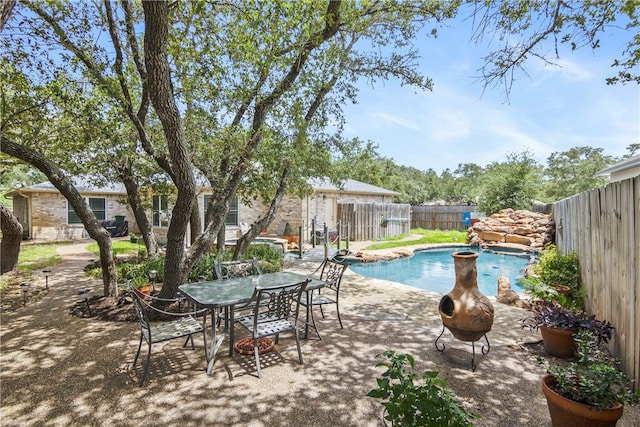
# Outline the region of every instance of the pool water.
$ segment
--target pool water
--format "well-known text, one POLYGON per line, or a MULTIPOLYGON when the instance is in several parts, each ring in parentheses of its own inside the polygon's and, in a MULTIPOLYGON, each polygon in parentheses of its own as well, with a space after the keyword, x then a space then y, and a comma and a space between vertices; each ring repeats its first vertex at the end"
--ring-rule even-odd
POLYGON ((363 276, 397 282, 426 290, 438 292, 445 294, 453 289, 455 282, 455 271, 452 253, 462 251, 479 253, 477 260, 478 284, 480 291, 487 296, 497 296, 497 281, 499 276, 506 276, 510 281, 511 289, 517 292, 525 292, 519 281, 531 258, 529 254, 508 255, 495 253, 467 247, 424 249, 416 252, 413 257, 370 263, 351 264, 350 267, 354 272, 363 276))

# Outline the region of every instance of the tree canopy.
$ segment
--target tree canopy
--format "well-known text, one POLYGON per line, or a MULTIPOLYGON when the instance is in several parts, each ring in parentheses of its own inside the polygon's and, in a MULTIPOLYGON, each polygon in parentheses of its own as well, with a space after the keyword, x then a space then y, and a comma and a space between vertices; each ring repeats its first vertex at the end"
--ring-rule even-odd
MULTIPOLYGON (((433 83, 417 69, 419 38, 436 36, 438 26, 460 13, 471 13, 475 19, 478 40, 495 32, 500 44, 487 59, 486 83, 503 82, 508 91, 514 73, 523 68, 528 56, 546 57, 537 48, 541 40, 551 38, 557 43, 598 48, 598 34, 622 17, 630 29, 639 26, 633 1, 584 2, 576 5, 563 2, 529 1, 461 4, 457 2, 351 1, 284 1, 209 2, 129 1, 84 3, 24 0, 2 10, 2 53, 0 67, 2 86, 2 152, 40 170, 66 197, 100 247, 106 294, 116 293, 112 255, 108 236, 69 179, 82 172, 97 181, 117 178, 126 185, 128 198, 150 253, 157 248, 141 188, 170 184, 175 188, 167 244, 163 296, 171 296, 198 259, 210 249, 222 229, 230 203, 236 195, 249 200, 260 196, 271 207, 264 221, 271 219, 284 192, 305 193, 307 177, 348 177, 347 170, 369 182, 402 192, 404 200, 415 204, 426 198, 448 197, 467 202, 483 197, 488 205, 496 198, 487 191, 508 190, 514 203, 521 203, 520 191, 531 197, 529 186, 519 187, 498 162, 486 168, 503 180, 482 178, 478 166, 462 164, 448 184, 436 188, 436 172, 400 167, 377 155, 372 145, 342 140, 343 104, 356 101, 359 80, 375 84, 391 78, 425 91, 433 83), (206 182, 213 193, 202 224, 195 199, 201 182, 206 182), (189 226, 193 235, 190 247, 184 247, 189 226), (482 182, 484 194, 470 184, 482 182)), ((637 33, 615 65, 620 72, 611 82, 637 82, 637 33)), ((515 155, 507 165, 522 178, 538 177, 539 169, 525 157, 515 155)))

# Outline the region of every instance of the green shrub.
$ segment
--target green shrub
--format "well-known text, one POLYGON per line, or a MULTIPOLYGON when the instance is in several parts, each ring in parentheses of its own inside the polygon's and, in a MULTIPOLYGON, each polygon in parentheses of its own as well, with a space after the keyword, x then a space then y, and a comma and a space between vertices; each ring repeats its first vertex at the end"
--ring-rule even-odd
POLYGON ((217 258, 217 255, 214 253, 209 253, 202 256, 200 260, 193 266, 188 276, 188 280, 192 282, 199 281, 203 278, 209 281, 216 279, 214 266, 214 262, 217 258))
MULTIPOLYGON (((160 283, 164 281, 164 262, 165 260, 163 255, 157 255, 152 257, 136 259, 129 262, 125 262, 119 263, 116 267, 116 274, 120 283, 130 280, 134 286, 138 285, 142 285, 149 282, 149 271, 156 270, 157 272, 156 282, 160 283)), ((255 258, 260 261, 261 269, 263 273, 267 273, 281 271, 282 267, 282 255, 277 249, 269 245, 251 245, 244 258, 255 258)), ((203 280, 216 280, 214 262, 218 257, 216 253, 209 253, 202 256, 200 260, 193 266, 188 275, 187 280, 191 282, 203 280)), ((222 260, 231 260, 233 252, 226 249, 222 260)), ((101 268, 90 271, 90 275, 96 277, 100 276, 101 268)))
POLYGON ((155 256, 134 261, 121 263, 116 266, 116 274, 119 282, 123 283, 127 280, 131 282, 134 287, 139 287, 151 282, 149 275, 149 271, 153 270, 157 271, 156 282, 162 282, 164 278, 164 256, 160 255, 155 256))
POLYGON ((438 377, 438 372, 426 371, 420 374, 413 371, 414 365, 414 358, 408 354, 398 354, 391 349, 377 356, 385 356, 389 361, 376 364, 387 369, 377 381, 378 387, 370 391, 367 396, 380 399, 386 412, 384 419, 391 422, 395 427, 406 426, 414 427, 425 426, 433 427, 444 426, 466 427, 472 426, 471 419, 477 417, 468 412, 459 402, 454 392, 446 389, 446 381, 438 377), (405 368, 407 362, 410 366, 410 371, 405 368))
MULTIPOLYGON (((277 272, 282 270, 282 255, 278 250, 270 245, 251 245, 243 258, 248 259, 255 258, 260 261, 260 266, 263 273, 277 272)), ((216 253, 210 253, 204 255, 193 267, 190 272, 188 278, 189 281, 199 281, 202 277, 206 280, 216 280, 214 265, 214 261, 219 258, 216 253)), ((233 250, 225 250, 222 260, 227 261, 231 260, 233 255, 233 250)))
POLYGON ((251 245, 248 250, 245 258, 255 258, 260 261, 261 261, 260 266, 263 273, 277 272, 282 270, 282 254, 277 249, 270 245, 251 245))
POLYGON ((557 301, 559 304, 573 308, 584 308, 585 291, 581 284, 579 258, 575 252, 571 252, 567 254, 562 254, 554 244, 547 244, 541 254, 539 262, 534 267, 535 276, 528 277, 520 280, 524 287, 532 296, 534 300, 551 301, 557 301), (566 286, 570 289, 569 296, 559 295, 555 287, 558 285, 566 286))

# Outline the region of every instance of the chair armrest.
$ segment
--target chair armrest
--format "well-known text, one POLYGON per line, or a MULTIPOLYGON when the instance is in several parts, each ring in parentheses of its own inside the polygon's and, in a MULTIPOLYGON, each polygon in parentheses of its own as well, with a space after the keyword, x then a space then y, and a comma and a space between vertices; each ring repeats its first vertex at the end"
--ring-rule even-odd
POLYGON ((150 310, 159 314, 165 315, 166 316, 179 318, 182 317, 192 316, 196 317, 208 311, 208 308, 195 309, 188 311, 178 311, 180 312, 162 310, 161 308, 157 307, 153 304, 154 302, 169 303, 178 303, 184 301, 184 298, 170 299, 161 298, 150 296, 144 299, 138 297, 138 299, 143 305, 146 310, 150 310))

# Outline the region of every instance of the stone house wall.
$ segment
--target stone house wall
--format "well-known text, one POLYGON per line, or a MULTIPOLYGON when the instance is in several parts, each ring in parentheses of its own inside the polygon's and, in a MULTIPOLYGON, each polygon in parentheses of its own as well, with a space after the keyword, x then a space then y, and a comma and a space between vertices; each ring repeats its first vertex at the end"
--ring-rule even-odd
MULTIPOLYGON (((29 231, 28 238, 39 240, 63 240, 87 238, 88 236, 82 224, 68 224, 67 211, 67 199, 61 194, 57 192, 32 192, 29 198, 17 195, 13 197, 14 206, 19 206, 16 214, 29 231), (28 219, 26 213, 27 208, 31 213, 31 224, 25 224, 28 219)), ((122 203, 122 196, 110 194, 85 194, 84 197, 105 198, 106 220, 115 220, 115 215, 124 215, 129 224, 135 224, 133 228, 137 229, 133 216, 126 205, 122 203)))
MULTIPOLYGON (((85 238, 89 237, 82 224, 68 224, 67 215, 67 201, 60 193, 52 191, 36 191, 28 193, 28 197, 21 195, 14 195, 14 212, 29 231, 29 238, 43 240, 63 240, 85 238), (31 224, 27 224, 29 212, 31 215, 31 224)), ((269 235, 283 236, 287 222, 296 235, 300 226, 305 227, 305 233, 310 232, 311 221, 315 218, 319 227, 325 223, 331 228, 336 227, 337 204, 345 202, 388 202, 388 197, 375 195, 359 194, 347 194, 337 191, 320 191, 308 197, 302 198, 290 196, 284 196, 275 219, 263 233, 269 235)), ((115 220, 115 215, 123 215, 128 223, 128 230, 132 233, 141 233, 132 213, 124 202, 125 194, 96 194, 83 194, 84 197, 104 197, 106 201, 106 220, 115 220)), ((247 228, 265 215, 268 206, 257 200, 251 206, 239 203, 239 226, 227 226, 226 239, 239 238, 242 228, 247 228)), ((153 227, 160 245, 166 243, 167 227, 153 227)), ((197 197, 201 214, 204 219, 204 193, 197 197)))

